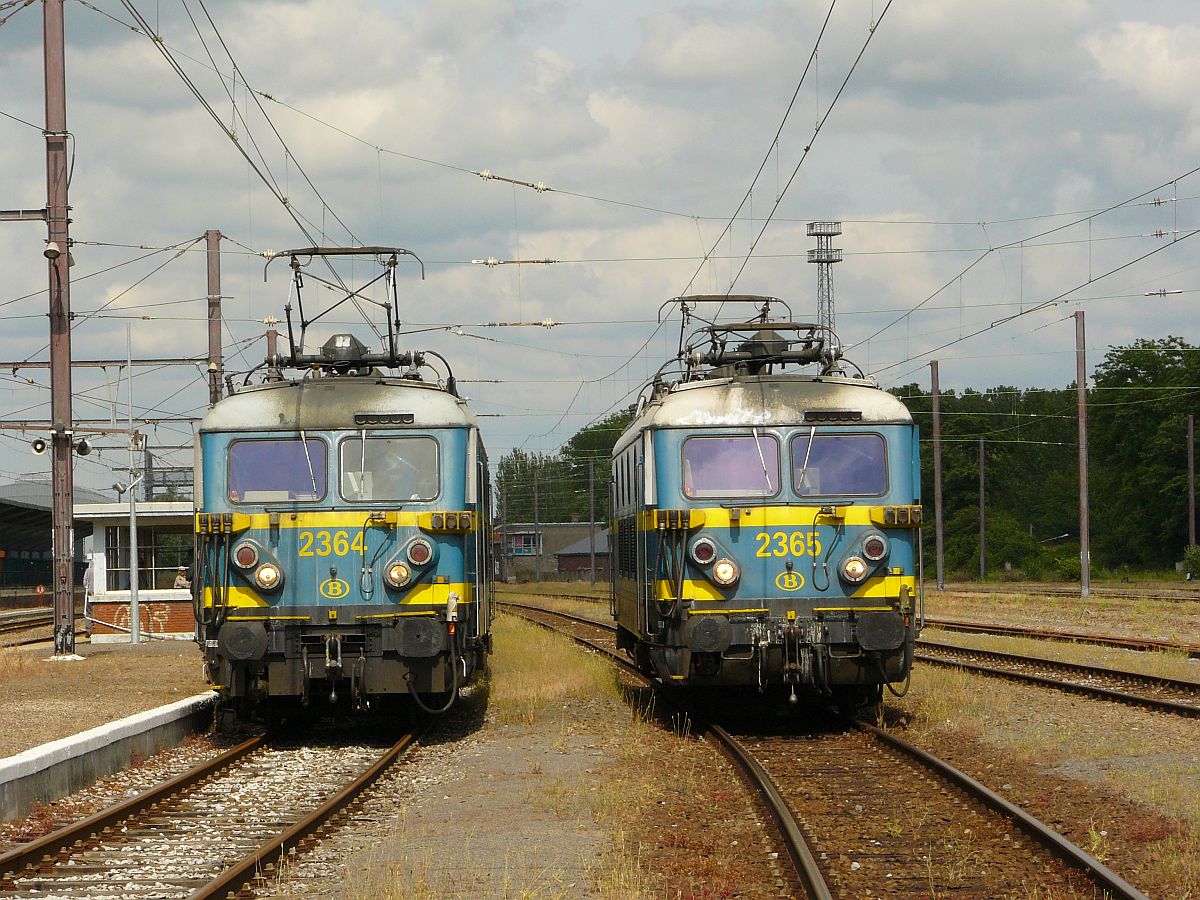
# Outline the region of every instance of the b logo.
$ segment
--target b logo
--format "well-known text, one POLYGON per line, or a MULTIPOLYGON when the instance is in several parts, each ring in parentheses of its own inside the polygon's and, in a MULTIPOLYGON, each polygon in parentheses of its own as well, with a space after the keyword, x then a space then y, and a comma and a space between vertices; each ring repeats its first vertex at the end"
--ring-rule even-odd
POLYGON ((776 586, 783 591, 792 592, 799 590, 805 585, 805 578, 800 574, 793 571, 784 571, 777 576, 775 580, 776 586))
POLYGON ((321 595, 329 599, 334 600, 344 598, 349 592, 349 585, 345 580, 331 578, 326 580, 319 585, 319 591, 321 595))

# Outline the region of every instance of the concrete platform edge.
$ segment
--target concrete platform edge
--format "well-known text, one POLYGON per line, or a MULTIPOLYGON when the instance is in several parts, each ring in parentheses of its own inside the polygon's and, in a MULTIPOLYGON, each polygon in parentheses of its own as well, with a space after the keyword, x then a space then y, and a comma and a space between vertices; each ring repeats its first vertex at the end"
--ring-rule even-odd
POLYGON ((208 729, 216 699, 216 692, 207 692, 174 703, 126 717, 72 736, 41 745, 0 761, 0 821, 23 817, 36 804, 58 799, 130 764, 135 755, 145 757, 180 743, 189 735, 208 729))

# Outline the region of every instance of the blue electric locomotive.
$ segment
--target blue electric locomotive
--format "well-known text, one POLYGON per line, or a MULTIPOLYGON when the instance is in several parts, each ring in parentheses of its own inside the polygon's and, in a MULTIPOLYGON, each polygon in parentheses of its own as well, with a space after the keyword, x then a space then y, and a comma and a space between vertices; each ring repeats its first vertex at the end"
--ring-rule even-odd
MULTIPOLYGON (((647 673, 666 683, 692 687, 783 686, 795 702, 798 691, 830 698, 845 710, 881 702, 883 685, 907 680, 914 642, 921 626, 918 432, 905 405, 864 377, 846 375, 838 356, 818 326, 768 320, 770 298, 738 297, 764 304, 758 321, 702 327, 680 351, 681 377, 673 382, 657 376, 613 450, 613 613, 618 625, 618 642, 647 673), (798 374, 784 368, 819 364, 820 374, 798 374)), ((685 316, 699 302, 702 298, 681 298, 685 316)))
MULTIPOLYGON (((486 456, 474 417, 451 377, 425 379, 426 353, 371 352, 350 334, 330 337, 318 354, 305 356, 293 346, 287 358, 268 358, 264 382, 237 391, 214 405, 200 426, 197 473, 197 621, 208 674, 232 718, 284 715, 302 705, 363 710, 406 698, 427 711, 446 710, 489 653, 494 599, 488 534, 490 491, 486 456), (299 376, 285 377, 286 368, 301 369, 299 376)), ((297 256, 314 251, 291 251, 298 282, 297 256)))

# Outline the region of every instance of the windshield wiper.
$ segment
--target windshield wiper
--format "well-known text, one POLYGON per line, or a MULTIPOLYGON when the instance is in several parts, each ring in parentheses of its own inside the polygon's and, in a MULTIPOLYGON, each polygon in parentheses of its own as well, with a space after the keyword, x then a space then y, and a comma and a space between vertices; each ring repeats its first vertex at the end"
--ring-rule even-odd
POLYGON ((753 425, 752 431, 765 480, 767 488, 765 494, 768 495, 775 493, 771 483, 769 473, 765 461, 761 446, 757 427, 753 425))
POLYGON ((304 430, 300 430, 300 434, 302 441, 302 445, 312 486, 314 500, 319 494, 317 487, 314 470, 312 462, 307 445, 307 438, 304 430))
POLYGON ((796 477, 796 485, 799 487, 806 487, 805 482, 814 439, 817 428, 815 424, 811 426, 804 461, 800 471, 796 477))

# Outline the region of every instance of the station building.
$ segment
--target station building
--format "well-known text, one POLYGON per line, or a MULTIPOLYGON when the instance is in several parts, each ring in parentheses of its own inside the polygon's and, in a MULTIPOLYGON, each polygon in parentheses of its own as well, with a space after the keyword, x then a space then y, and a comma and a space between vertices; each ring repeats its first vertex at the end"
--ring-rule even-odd
MULTIPOLYGON (((140 630, 143 635, 192 640, 195 632, 192 590, 173 588, 180 566, 185 566, 189 581, 194 580, 194 513, 192 500, 145 500, 136 504, 138 593, 140 630)), ((127 502, 75 503, 75 518, 92 525, 93 543, 89 576, 92 590, 89 604, 93 643, 130 641, 131 616, 129 507, 127 502)))

